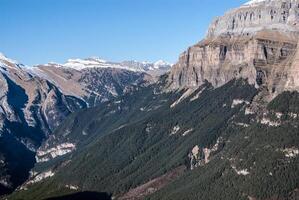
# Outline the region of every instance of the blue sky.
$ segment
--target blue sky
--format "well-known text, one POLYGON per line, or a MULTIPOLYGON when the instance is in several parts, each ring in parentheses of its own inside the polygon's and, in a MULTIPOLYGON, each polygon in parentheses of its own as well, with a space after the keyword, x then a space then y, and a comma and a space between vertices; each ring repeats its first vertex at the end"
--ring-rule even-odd
POLYGON ((97 56, 109 60, 117 61, 126 60, 153 61, 161 59, 171 62, 176 62, 178 55, 188 47, 203 38, 210 22, 215 16, 221 15, 228 9, 237 7, 247 0, 0 0, 0 52, 27 65, 46 63, 53 61, 62 63, 69 58, 83 58, 97 56))

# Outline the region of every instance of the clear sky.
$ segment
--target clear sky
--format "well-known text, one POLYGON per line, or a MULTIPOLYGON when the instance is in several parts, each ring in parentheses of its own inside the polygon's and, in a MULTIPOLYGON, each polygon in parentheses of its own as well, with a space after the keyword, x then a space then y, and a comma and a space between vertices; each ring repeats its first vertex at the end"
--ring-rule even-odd
POLYGON ((149 61, 154 61, 161 59, 171 62, 176 62, 178 55, 188 47, 203 38, 210 22, 216 16, 222 15, 227 10, 238 6, 248 0, 0 0, 0 51, 9 57, 28 65, 47 63, 51 61, 62 63, 69 58, 83 58, 95 56, 114 61, 128 60, 149 61))

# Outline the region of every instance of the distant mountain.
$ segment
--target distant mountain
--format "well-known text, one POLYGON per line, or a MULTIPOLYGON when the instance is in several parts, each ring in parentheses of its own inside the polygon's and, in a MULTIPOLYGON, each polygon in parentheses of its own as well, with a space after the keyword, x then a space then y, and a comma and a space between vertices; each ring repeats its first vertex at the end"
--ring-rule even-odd
POLYGON ((152 82, 152 76, 142 71, 116 67, 91 67, 85 63, 87 67, 81 67, 79 71, 78 64, 69 62, 63 66, 54 64, 42 65, 34 67, 25 66, 0 54, 0 145, 0 157, 1 161, 0 168, 0 194, 11 191, 16 187, 24 182, 28 178, 30 169, 34 166, 36 150, 40 147, 41 143, 51 135, 53 130, 57 128, 68 115, 80 109, 91 107, 118 97, 138 87, 146 86, 152 82))
POLYGON ((92 57, 94 58, 80 59, 70 59, 64 64, 49 63, 48 65, 43 65, 46 66, 52 66, 66 68, 71 68, 79 71, 81 70, 93 68, 103 68, 122 69, 137 72, 145 72, 149 74, 154 74, 161 75, 170 70, 172 64, 169 63, 161 60, 158 61, 153 63, 149 62, 128 61, 118 62, 114 62, 108 61, 98 58, 92 57))
POLYGON ((102 104, 98 107, 78 112, 70 116, 41 147, 37 152, 37 163, 31 173, 31 177, 17 192, 12 195, 10 199, 41 199, 85 191, 107 192, 117 199, 180 199, 184 198, 189 199, 246 199, 250 197, 260 199, 270 199, 274 196, 284 199, 296 195, 299 153, 298 148, 298 93, 285 93, 280 95, 269 104, 262 116, 251 111, 250 107, 259 91, 244 80, 232 81, 216 89, 209 82, 194 91, 186 90, 176 93, 165 93, 161 90, 164 86, 162 79, 160 83, 130 93, 119 99, 102 104))
MULTIPOLYGON (((31 170, 29 179, 7 199, 36 199, 61 198, 78 194, 88 191, 110 195, 112 199, 128 200, 139 199, 164 200, 198 199, 213 200, 217 199, 226 200, 294 200, 299 198, 299 96, 298 79, 299 0, 253 0, 215 19, 211 24, 206 38, 186 50, 169 72, 159 77, 156 82, 133 84, 132 88, 112 99, 96 104, 97 106, 76 111, 69 115, 40 146, 35 154, 37 162, 31 170)), ((94 85, 93 72, 86 75, 80 62, 76 68, 43 66, 33 69, 47 76, 54 69, 65 69, 79 71, 77 76, 87 77, 87 85, 94 85), (44 73, 50 67, 50 72, 44 73)), ((53 78, 48 78, 56 81, 60 89, 75 92, 53 78)), ((82 99, 87 103, 88 95, 81 95, 82 99)), ((81 85, 80 79, 68 78, 81 85)), ((51 76, 66 75, 60 71, 51 76)), ((139 64, 132 64, 135 70, 139 69, 139 64)), ((95 61, 85 60, 89 64, 95 61)))
POLYGON ((35 164, 34 153, 48 136, 61 122, 69 114, 79 109, 86 107, 86 103, 82 100, 76 97, 63 94, 54 84, 47 80, 34 76, 26 70, 26 67, 17 62, 7 58, 1 54, 0 59, 0 140, 1 145, 0 150, 1 163, 0 168, 0 184, 1 186, 0 193, 6 192, 11 190, 27 179, 29 170, 35 164))
POLYGON ((8 199, 39 199, 63 196, 84 191, 104 192, 112 195, 112 199, 130 200, 135 199, 164 199, 168 200, 195 199, 251 200, 260 199, 275 199, 288 200, 299 199, 299 147, 299 99, 298 78, 299 0, 272 0, 258 1, 254 0, 228 12, 212 22, 206 38, 185 51, 169 72, 159 78, 155 83, 136 88, 113 100, 102 103, 96 107, 76 112, 69 116, 41 146, 36 153, 37 163, 31 171, 31 177, 8 199))
POLYGON ((155 63, 140 62, 134 61, 125 61, 120 63, 114 62, 110 62, 97 58, 89 58, 87 59, 70 59, 64 64, 57 64, 53 63, 31 67, 28 70, 37 76, 50 80, 66 94, 76 96, 82 98, 87 102, 89 106, 94 106, 104 101, 107 101, 114 97, 124 94, 136 86, 145 85, 154 82, 157 77, 169 71, 172 65, 163 61, 159 61, 155 63))
POLYGON ((50 65, 42 65, 28 69, 31 73, 39 77, 42 77, 47 80, 51 80, 63 93, 80 98, 85 101, 88 105, 90 107, 97 105, 102 102, 107 101, 118 96, 123 94, 131 90, 138 85, 146 85, 151 83, 153 79, 152 76, 146 73, 117 68, 85 68, 81 70, 74 69, 70 67, 62 67, 50 65))

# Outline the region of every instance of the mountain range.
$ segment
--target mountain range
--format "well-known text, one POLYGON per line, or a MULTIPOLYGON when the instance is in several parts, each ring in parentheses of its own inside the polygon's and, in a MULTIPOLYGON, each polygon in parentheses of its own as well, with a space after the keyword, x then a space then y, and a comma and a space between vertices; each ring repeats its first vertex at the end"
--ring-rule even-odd
POLYGON ((52 133, 68 115, 80 109, 97 106, 101 103, 122 95, 132 90, 136 87, 145 86, 151 83, 161 71, 169 69, 171 65, 166 66, 165 62, 160 61, 155 64, 144 64, 133 61, 124 63, 120 65, 110 62, 98 61, 99 63, 92 66, 87 62, 90 58, 85 61, 79 59, 70 61, 63 65, 55 64, 40 65, 31 67, 25 66, 16 61, 8 58, 1 54, 0 57, 0 80, 1 86, 0 105, 1 151, 1 193, 5 193, 13 189, 25 181, 28 177, 30 168, 34 167, 35 159, 35 153, 45 139, 51 136, 52 133), (152 66, 152 68, 147 68, 147 66, 152 66), (103 63, 106 63, 103 68, 103 63), (80 67, 78 67, 81 60, 80 67))
POLYGON ((163 62, 152 64, 132 62, 113 63, 94 58, 82 60, 74 59, 62 65, 53 63, 27 68, 2 56, 1 87, 6 88, 1 94, 2 126, 0 153, 1 158, 0 183, 3 193, 12 192, 4 199, 44 199, 67 198, 73 195, 93 195, 108 199, 132 200, 139 199, 163 200, 204 199, 294 200, 299 198, 299 76, 298 50, 299 28, 299 0, 252 0, 238 8, 230 10, 212 22, 205 38, 189 48, 179 56, 178 62, 172 66, 163 62), (32 162, 21 162, 25 157, 32 162))

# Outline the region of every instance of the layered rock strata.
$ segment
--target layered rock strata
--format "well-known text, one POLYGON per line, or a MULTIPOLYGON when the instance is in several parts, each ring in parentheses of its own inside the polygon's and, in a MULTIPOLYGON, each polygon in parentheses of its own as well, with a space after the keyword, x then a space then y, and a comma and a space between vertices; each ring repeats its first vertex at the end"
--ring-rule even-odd
POLYGON ((287 0, 281 1, 270 0, 266 1, 252 1, 242 6, 227 13, 222 17, 218 18, 213 22, 208 31, 207 37, 181 54, 178 63, 174 66, 169 75, 168 81, 170 89, 191 88, 196 88, 201 85, 206 81, 210 82, 215 88, 223 85, 231 80, 240 78, 247 79, 250 84, 254 84, 257 87, 265 87, 271 99, 283 91, 288 90, 299 90, 299 65, 298 38, 299 29, 297 24, 299 9, 299 1, 287 0))

